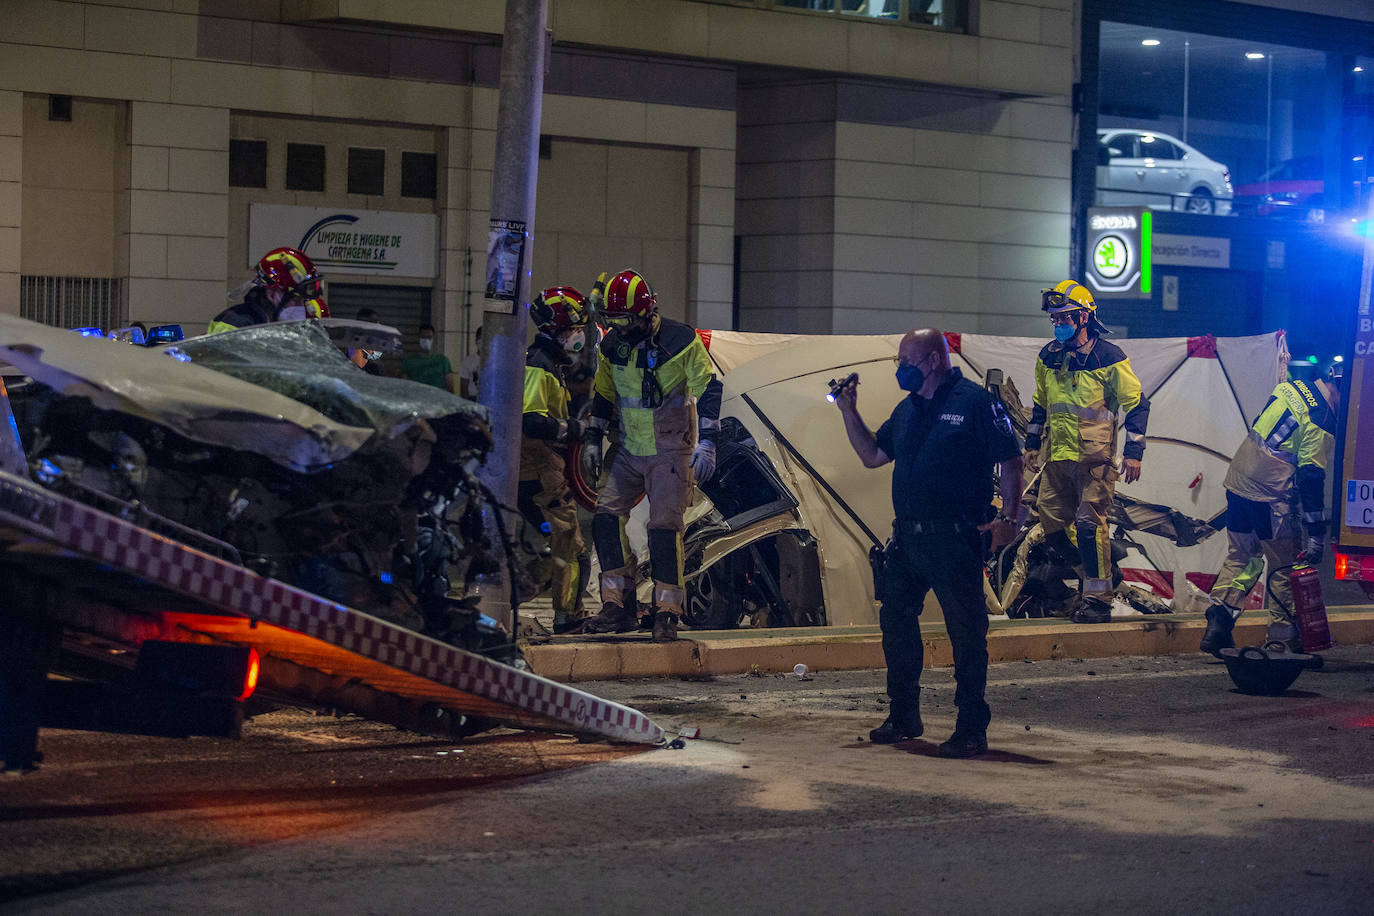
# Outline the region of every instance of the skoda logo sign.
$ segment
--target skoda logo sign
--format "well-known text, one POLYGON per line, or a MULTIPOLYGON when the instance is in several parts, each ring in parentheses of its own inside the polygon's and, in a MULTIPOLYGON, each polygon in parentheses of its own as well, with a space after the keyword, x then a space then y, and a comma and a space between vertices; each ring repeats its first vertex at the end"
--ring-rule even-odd
POLYGON ((1129 265, 1129 250, 1126 240, 1118 234, 1106 234, 1098 240, 1093 250, 1093 263, 1097 274, 1105 280, 1114 280, 1124 273, 1129 265))

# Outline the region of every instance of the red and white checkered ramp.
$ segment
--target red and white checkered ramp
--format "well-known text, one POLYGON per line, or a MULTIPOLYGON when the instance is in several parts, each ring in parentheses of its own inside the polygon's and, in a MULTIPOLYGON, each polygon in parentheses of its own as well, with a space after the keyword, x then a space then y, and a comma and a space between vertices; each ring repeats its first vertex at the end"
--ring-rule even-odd
POLYGON ((226 639, 259 645, 259 651, 339 676, 355 678, 378 689, 516 725, 602 736, 633 743, 659 743, 664 732, 645 715, 629 708, 435 640, 208 555, 183 544, 7 474, 0 474, 0 526, 7 526, 197 600, 218 612, 240 618, 215 624, 212 616, 165 614, 184 627, 189 616, 203 624, 195 628, 226 639), (243 618, 274 626, 249 627, 243 618), (312 638, 305 641, 282 630, 312 638))

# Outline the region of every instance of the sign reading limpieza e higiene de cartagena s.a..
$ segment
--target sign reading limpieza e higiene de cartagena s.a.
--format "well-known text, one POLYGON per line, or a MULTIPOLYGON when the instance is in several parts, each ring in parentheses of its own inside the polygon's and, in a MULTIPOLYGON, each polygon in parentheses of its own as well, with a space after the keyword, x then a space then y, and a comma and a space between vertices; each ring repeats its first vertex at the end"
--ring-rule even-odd
POLYGON ((249 216, 248 268, 252 268, 264 253, 280 246, 293 247, 305 252, 324 275, 351 274, 384 275, 415 278, 433 278, 435 274, 435 254, 436 218, 433 214, 295 206, 271 204, 251 204, 249 216))

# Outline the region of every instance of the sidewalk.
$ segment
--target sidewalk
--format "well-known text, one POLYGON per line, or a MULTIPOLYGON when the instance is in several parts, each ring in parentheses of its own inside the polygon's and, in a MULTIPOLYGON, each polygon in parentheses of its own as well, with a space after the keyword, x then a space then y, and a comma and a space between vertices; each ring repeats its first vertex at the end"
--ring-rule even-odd
MULTIPOLYGON (((814 670, 885 668, 878 626, 707 631, 683 630, 675 643, 652 644, 647 633, 612 636, 552 636, 521 640, 525 655, 534 673, 561 682, 637 677, 699 677, 756 671, 760 673, 791 672, 799 662, 814 670)), ((991 619, 988 643, 991 662, 1007 661, 1187 654, 1196 653, 1205 624, 1201 614, 1130 616, 1108 624, 1077 625, 1060 618, 1032 620, 991 619)), ((1330 630, 1337 645, 1374 644, 1374 605, 1328 607, 1330 630)), ((922 616, 927 668, 953 665, 950 644, 939 616, 922 616)), ((1236 645, 1262 644, 1268 614, 1253 611, 1241 619, 1235 630, 1236 645)))

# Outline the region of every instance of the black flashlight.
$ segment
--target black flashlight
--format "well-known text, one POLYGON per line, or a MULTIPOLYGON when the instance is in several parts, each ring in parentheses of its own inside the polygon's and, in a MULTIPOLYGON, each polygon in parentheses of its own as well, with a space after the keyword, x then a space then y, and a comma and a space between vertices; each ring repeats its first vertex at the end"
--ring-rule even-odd
POLYGON ((852 382, 857 382, 858 378, 858 372, 853 372, 843 379, 839 380, 831 379, 828 384, 830 389, 825 398, 831 403, 835 402, 840 391, 852 382))

